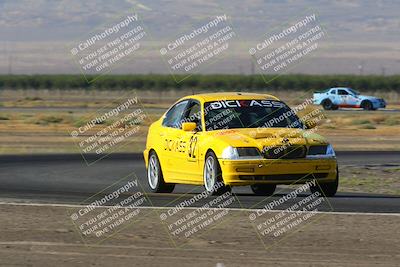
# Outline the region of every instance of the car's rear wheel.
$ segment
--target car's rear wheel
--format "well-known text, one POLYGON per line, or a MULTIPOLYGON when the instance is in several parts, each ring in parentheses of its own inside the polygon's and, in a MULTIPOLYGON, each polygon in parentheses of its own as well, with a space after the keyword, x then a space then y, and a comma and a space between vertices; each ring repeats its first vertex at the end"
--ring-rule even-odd
POLYGON ((276 185, 270 184, 254 184, 250 186, 254 194, 255 193, 256 195, 265 196, 272 196, 276 189, 276 185))
POLYGON ((311 186, 310 189, 312 193, 320 192, 319 193, 323 195, 321 196, 330 197, 334 197, 337 192, 338 187, 339 183, 339 174, 337 170, 337 172, 336 179, 332 182, 316 184, 315 186, 311 186))
POLYGON ((331 100, 329 99, 325 99, 322 103, 322 105, 325 110, 329 110, 334 109, 334 106, 331 100))
POLYGON ((222 177, 222 172, 217 158, 214 153, 211 151, 206 154, 206 155, 203 172, 203 176, 204 186, 207 192, 211 193, 213 195, 220 195, 226 192, 231 191, 231 187, 224 184, 222 177))
POLYGON ((162 172, 160 163, 157 155, 155 151, 151 151, 149 157, 149 161, 147 171, 148 180, 148 184, 152 192, 161 193, 170 193, 174 190, 175 184, 165 183, 162 172))

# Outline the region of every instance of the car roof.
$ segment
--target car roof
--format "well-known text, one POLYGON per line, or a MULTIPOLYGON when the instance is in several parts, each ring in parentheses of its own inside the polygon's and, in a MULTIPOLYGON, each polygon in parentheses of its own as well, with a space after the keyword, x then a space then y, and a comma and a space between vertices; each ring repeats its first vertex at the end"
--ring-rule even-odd
POLYGON ((220 92, 216 93, 207 93, 191 95, 181 98, 181 100, 186 99, 196 99, 202 102, 216 101, 221 100, 247 100, 245 99, 263 100, 267 99, 274 100, 280 100, 276 97, 268 94, 253 93, 241 92, 220 92))
POLYGON ((348 87, 333 87, 327 90, 336 89, 352 89, 348 87))

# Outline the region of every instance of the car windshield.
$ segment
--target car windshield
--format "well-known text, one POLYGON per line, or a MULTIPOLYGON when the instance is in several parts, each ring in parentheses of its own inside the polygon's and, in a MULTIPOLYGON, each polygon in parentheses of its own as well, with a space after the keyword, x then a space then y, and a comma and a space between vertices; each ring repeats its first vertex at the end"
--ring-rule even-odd
POLYGON ((352 89, 348 88, 348 90, 351 94, 355 95, 359 95, 360 93, 352 89))
POLYGON ((206 130, 208 131, 224 129, 247 128, 257 128, 261 127, 270 128, 303 128, 303 124, 297 116, 287 105, 280 101, 270 100, 253 100, 226 100, 210 102, 206 102, 204 107, 205 113, 205 118, 206 130))

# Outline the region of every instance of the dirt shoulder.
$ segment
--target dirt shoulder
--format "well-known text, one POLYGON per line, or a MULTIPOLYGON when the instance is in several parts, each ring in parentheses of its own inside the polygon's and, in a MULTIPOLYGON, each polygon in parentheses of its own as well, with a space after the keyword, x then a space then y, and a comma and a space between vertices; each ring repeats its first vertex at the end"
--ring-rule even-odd
POLYGON ((27 265, 33 266, 166 266, 282 266, 398 266, 400 259, 398 252, 400 249, 399 216, 331 214, 325 215, 303 227, 274 246, 266 249, 249 222, 247 212, 230 211, 228 222, 220 224, 201 236, 195 237, 188 243, 178 248, 173 245, 164 227, 160 223, 159 214, 151 209, 140 222, 131 225, 112 237, 97 245, 89 240, 84 243, 74 227, 69 215, 67 207, 19 206, 0 204, 0 214, 2 221, 0 231, 0 265, 5 266, 27 265))
POLYGON ((380 166, 343 166, 339 165, 340 179, 339 191, 344 192, 358 192, 380 194, 396 195, 400 195, 400 166, 396 165, 380 166))

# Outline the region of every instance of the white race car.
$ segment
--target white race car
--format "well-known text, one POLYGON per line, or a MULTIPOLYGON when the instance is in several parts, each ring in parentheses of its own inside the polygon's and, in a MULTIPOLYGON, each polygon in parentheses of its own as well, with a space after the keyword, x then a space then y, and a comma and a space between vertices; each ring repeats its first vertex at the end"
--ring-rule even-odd
POLYGON ((379 98, 372 96, 367 96, 359 94, 358 92, 350 88, 337 87, 335 88, 331 88, 324 91, 320 91, 314 92, 313 99, 313 103, 317 105, 322 105, 325 110, 336 110, 341 107, 348 108, 362 108, 365 110, 375 110, 379 108, 386 108, 386 103, 384 99, 379 98))

